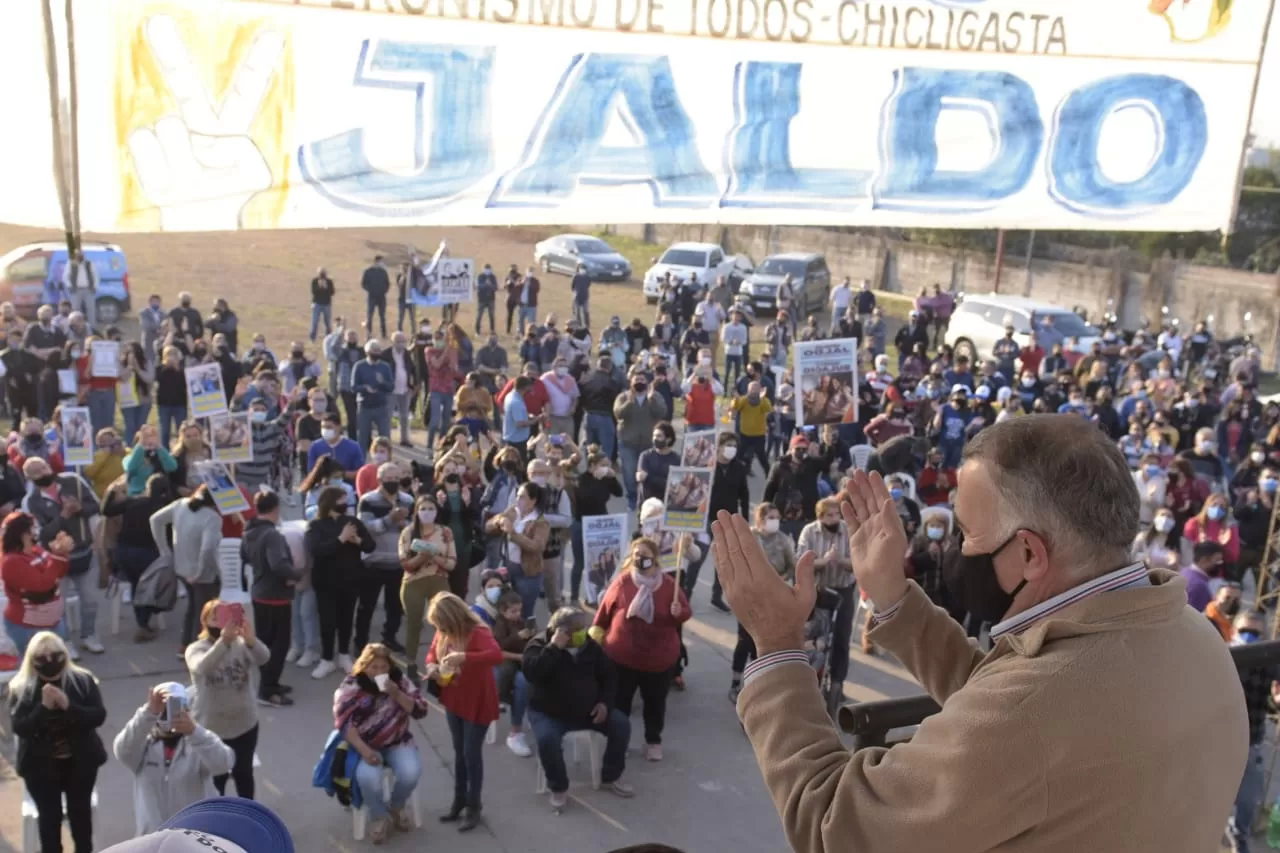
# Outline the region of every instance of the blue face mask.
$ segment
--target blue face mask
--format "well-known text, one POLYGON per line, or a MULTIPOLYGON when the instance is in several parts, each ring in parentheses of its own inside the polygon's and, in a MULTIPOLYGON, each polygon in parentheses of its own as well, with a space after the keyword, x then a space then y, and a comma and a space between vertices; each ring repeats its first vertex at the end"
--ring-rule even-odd
POLYGON ((903 493, 901 489, 897 488, 893 488, 889 490, 889 494, 892 500, 896 501, 902 498, 903 493))
POLYGON ((485 589, 485 596, 488 601, 493 604, 497 603, 503 591, 501 587, 489 587, 485 589))
POLYGON ((1218 506, 1212 506, 1207 509, 1206 514, 1210 520, 1218 521, 1223 517, 1224 511, 1222 507, 1218 506))
POLYGON ((926 534, 929 539, 934 541, 938 541, 942 539, 945 533, 945 532, 942 528, 930 527, 926 529, 926 534))
POLYGON ((1274 479, 1264 479, 1259 481, 1259 484, 1262 491, 1268 494, 1275 494, 1280 486, 1280 480, 1274 479))
POLYGON ((1261 638, 1258 632, 1250 630, 1238 632, 1238 636, 1242 642, 1247 644, 1256 642, 1261 638))
POLYGON ((1144 470, 1145 476, 1150 479, 1159 476, 1162 470, 1159 465, 1145 465, 1144 470))

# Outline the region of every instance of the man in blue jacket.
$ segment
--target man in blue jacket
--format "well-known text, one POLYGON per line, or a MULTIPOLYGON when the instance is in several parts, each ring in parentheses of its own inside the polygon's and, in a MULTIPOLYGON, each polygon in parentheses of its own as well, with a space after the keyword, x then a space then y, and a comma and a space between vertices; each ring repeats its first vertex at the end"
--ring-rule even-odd
POLYGON ((379 435, 390 438, 390 417, 389 396, 394 389, 394 377, 391 366, 381 359, 382 347, 378 340, 369 340, 365 346, 366 358, 352 367, 351 387, 357 393, 357 426, 359 447, 364 448, 370 447, 373 426, 377 426, 379 435))

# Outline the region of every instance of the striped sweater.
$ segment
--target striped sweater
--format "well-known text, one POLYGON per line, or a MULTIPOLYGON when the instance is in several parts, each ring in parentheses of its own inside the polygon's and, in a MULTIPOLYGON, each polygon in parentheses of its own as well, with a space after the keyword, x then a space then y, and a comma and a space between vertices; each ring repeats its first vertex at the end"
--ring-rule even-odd
POLYGON ((411 741, 410 720, 424 718, 428 710, 427 702, 419 690, 403 675, 398 682, 401 691, 413 699, 413 710, 407 714, 395 700, 385 693, 372 693, 362 688, 355 676, 347 676, 335 692, 333 710, 335 728, 341 730, 350 726, 370 748, 380 751, 411 741))

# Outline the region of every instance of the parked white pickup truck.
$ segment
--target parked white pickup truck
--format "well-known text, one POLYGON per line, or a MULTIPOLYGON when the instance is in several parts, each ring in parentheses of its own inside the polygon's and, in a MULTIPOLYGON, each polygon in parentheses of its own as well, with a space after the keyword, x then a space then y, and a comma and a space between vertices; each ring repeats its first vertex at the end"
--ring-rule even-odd
POLYGON ((669 272, 680 281, 686 281, 695 274, 697 280, 707 286, 712 286, 719 276, 724 275, 734 291, 742 279, 752 271, 751 260, 744 255, 727 255, 719 245, 711 243, 682 242, 673 244, 658 258, 656 262, 644 275, 643 292, 649 305, 658 302, 660 280, 669 272))

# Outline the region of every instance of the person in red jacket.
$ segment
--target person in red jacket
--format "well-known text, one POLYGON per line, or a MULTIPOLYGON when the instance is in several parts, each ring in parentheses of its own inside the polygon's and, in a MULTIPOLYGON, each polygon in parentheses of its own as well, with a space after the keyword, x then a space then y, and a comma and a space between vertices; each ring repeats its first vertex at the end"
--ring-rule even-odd
POLYGON ((699 351, 699 362, 690 371, 682 386, 686 403, 685 417, 687 430, 692 431, 714 428, 716 423, 715 401, 718 394, 724 394, 724 388, 713 370, 711 352, 707 348, 699 351))
POLYGON ((0 535, 0 571, 6 598, 3 616, 7 635, 17 647, 18 658, 23 657, 30 639, 43 630, 62 633, 63 602, 60 595, 60 581, 68 569, 67 555, 73 546, 72 538, 63 530, 51 542, 48 551, 36 544, 35 520, 29 513, 13 512, 5 517, 0 535))
MULTIPOLYGON (((539 417, 549 402, 549 394, 540 377, 537 365, 530 363, 525 365, 523 373, 532 380, 531 384, 522 395, 529 417, 539 417)), ((515 382, 518 377, 511 377, 500 391, 496 398, 496 402, 500 409, 504 407, 506 396, 514 392, 515 382)))
POLYGON ((504 661, 502 651, 489 630, 461 598, 448 592, 440 592, 431 600, 426 619, 436 630, 425 659, 424 677, 439 685, 439 699, 445 709, 455 751, 454 798, 449 812, 440 818, 444 822, 460 821, 458 832, 467 832, 479 826, 483 777, 483 746, 488 728, 499 716, 497 688, 493 669, 504 661))
POLYGON ((926 464, 917 477, 917 498, 926 506, 947 506, 950 492, 956 487, 956 469, 943 467, 943 454, 936 447, 929 450, 926 464))
POLYGON ((662 759, 661 737, 664 726, 666 701, 671 681, 671 670, 679 659, 681 649, 680 626, 692 616, 685 593, 677 588, 673 577, 662 572, 659 563, 659 547, 651 538, 639 538, 632 542, 630 554, 600 602, 594 621, 593 631, 617 670, 618 695, 615 706, 629 718, 635 693, 638 688, 642 697, 647 761, 658 761, 662 759))

